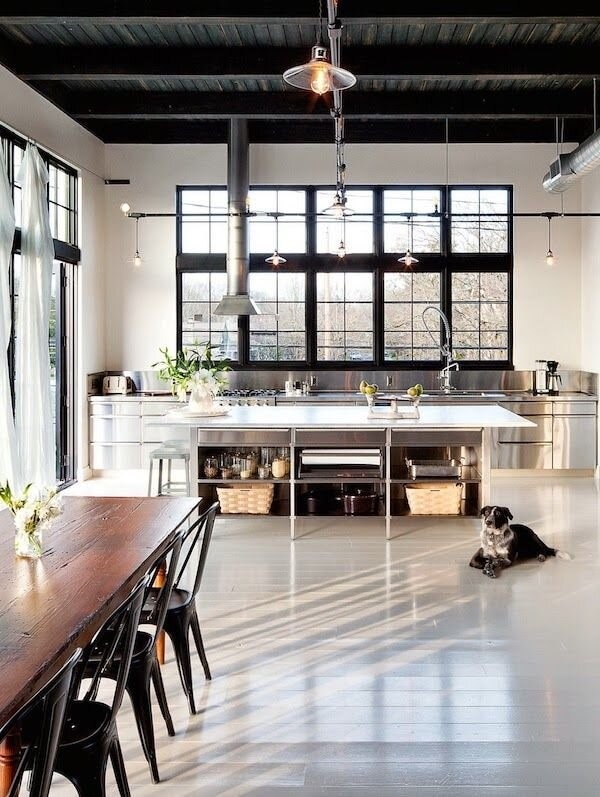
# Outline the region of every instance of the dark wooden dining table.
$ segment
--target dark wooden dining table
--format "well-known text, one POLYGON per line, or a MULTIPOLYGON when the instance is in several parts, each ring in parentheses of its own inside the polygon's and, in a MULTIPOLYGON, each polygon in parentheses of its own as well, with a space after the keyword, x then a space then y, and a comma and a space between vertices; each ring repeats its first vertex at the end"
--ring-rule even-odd
MULTIPOLYGON (((38 560, 16 558, 14 551, 14 528, 12 515, 7 511, 0 512, 0 728, 4 725, 58 670, 76 648, 86 645, 96 632, 118 607, 155 561, 168 547, 177 530, 195 511, 199 502, 197 498, 169 497, 142 498, 136 497, 64 497, 64 511, 44 534, 44 555, 38 560)), ((0 797, 6 795, 18 758, 18 737, 9 734, 0 747, 0 797)))

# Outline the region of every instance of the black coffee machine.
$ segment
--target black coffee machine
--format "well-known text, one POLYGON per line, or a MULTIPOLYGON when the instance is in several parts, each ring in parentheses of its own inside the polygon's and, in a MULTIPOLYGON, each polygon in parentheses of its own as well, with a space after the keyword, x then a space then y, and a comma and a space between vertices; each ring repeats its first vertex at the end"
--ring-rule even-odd
POLYGON ((547 380, 548 394, 554 396, 559 395, 559 387, 562 381, 561 377, 557 372, 559 361, 547 360, 547 380))

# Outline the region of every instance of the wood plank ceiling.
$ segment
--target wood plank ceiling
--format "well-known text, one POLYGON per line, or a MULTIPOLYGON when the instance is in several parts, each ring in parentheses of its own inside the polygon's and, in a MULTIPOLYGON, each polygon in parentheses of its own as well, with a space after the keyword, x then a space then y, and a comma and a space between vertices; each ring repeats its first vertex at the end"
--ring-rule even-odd
MULTIPOLYGON (((225 142, 229 117, 240 115, 249 118, 252 142, 330 142, 334 132, 327 99, 286 87, 281 76, 286 67, 307 61, 317 35, 317 0, 280 4, 250 0, 209 4, 179 0, 138 0, 134 2, 28 2, 26 15, 15 0, 3 0, 0 21, 0 62, 106 142, 225 142)), ((584 3, 546 3, 541 14, 539 3, 455 3, 450 11, 446 3, 421 0, 418 13, 410 13, 396 0, 340 0, 339 13, 343 22, 342 64, 358 76, 358 84, 344 95, 347 142, 443 142, 448 118, 450 141, 554 141, 557 117, 566 141, 580 141, 593 131, 593 80, 600 68, 600 15, 590 15, 584 3)))

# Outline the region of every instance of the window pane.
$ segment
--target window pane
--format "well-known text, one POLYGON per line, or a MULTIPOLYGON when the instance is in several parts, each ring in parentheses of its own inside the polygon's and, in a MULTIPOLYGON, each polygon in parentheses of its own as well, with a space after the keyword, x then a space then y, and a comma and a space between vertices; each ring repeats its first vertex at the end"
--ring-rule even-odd
POLYGON ((222 214, 227 214, 227 192, 220 189, 184 189, 181 193, 181 210, 183 214, 193 214, 181 219, 181 251, 185 253, 227 253, 227 216, 222 214), (203 220, 202 216, 208 217, 203 220))
POLYGON ((499 272, 477 272, 473 273, 456 273, 452 275, 452 320, 454 356, 458 359, 473 360, 504 360, 508 359, 509 296, 508 274, 499 272))
POLYGON ((306 279, 304 273, 274 273, 254 272, 249 275, 249 292, 259 305, 262 315, 250 317, 250 360, 255 361, 306 361, 305 305, 306 279))
POLYGON ((226 290, 226 276, 224 272, 189 273, 182 274, 182 306, 181 310, 182 326, 182 344, 187 345, 198 345, 209 342, 216 347, 215 356, 238 360, 238 340, 237 317, 213 316, 214 309, 226 290))
POLYGON ((439 253, 441 249, 441 219, 425 216, 439 211, 440 203, 440 190, 424 189, 384 190, 384 252, 404 252, 409 248, 416 253, 439 253), (416 214, 409 218, 392 215, 402 213, 416 214))
POLYGON ((432 332, 427 331, 423 318, 423 313, 428 306, 440 307, 441 284, 441 273, 388 273, 384 275, 384 357, 386 361, 440 360, 439 346, 441 341, 439 317, 433 312, 426 314, 427 326, 432 332))
POLYGON ((305 190, 288 190, 254 189, 249 192, 249 205, 251 212, 259 214, 249 219, 250 253, 269 254, 276 249, 283 254, 301 254, 306 252, 306 194, 305 190))
POLYGON ((509 249, 509 221, 507 216, 509 197, 507 189, 451 189, 451 248, 454 253, 506 253, 509 249))
MULTIPOLYGON (((317 216, 317 253, 336 253, 341 241, 345 243, 348 254, 357 253, 373 253, 373 191, 366 189, 353 189, 346 191, 347 207, 354 211, 353 215, 340 219, 321 215, 317 216)), ((326 190, 320 190, 316 192, 316 207, 317 213, 322 214, 333 202, 335 191, 334 187, 326 190)))
POLYGON ((372 361, 374 356, 373 325, 373 277, 371 273, 319 272, 317 278, 317 358, 323 361, 372 361))

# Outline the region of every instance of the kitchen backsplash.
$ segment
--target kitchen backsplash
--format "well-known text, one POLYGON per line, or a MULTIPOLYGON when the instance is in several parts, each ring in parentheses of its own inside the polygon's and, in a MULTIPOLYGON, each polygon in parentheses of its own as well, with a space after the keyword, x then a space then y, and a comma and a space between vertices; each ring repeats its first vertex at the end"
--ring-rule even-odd
MULTIPOLYGON (((249 371, 233 371, 229 373, 229 386, 233 389, 272 389, 283 390, 285 380, 312 382, 316 377, 316 384, 311 389, 317 391, 355 391, 361 380, 377 384, 381 390, 402 391, 416 383, 420 383, 427 389, 439 389, 438 372, 429 370, 393 371, 378 370, 350 371, 318 371, 302 370, 278 371, 253 369, 249 371), (387 377, 391 377, 391 386, 387 382, 387 377)), ((533 388, 533 371, 471 370, 452 372, 452 384, 459 389, 470 389, 516 391, 527 391, 533 388)), ((137 392, 149 392, 169 389, 169 385, 158 378, 157 372, 153 370, 137 371, 115 371, 93 373, 88 375, 88 395, 96 395, 102 393, 102 378, 106 375, 123 375, 131 377, 137 392)), ((559 371, 562 378, 562 391, 576 392, 598 393, 598 374, 584 371, 559 371)))

